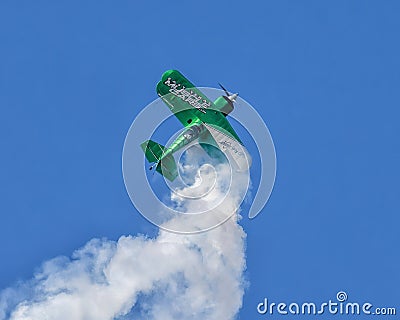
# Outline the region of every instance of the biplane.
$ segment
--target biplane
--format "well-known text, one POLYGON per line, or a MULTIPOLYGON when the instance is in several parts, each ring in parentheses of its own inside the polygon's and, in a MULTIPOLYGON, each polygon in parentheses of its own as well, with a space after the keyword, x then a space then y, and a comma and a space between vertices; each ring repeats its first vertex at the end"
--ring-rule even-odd
POLYGON ((141 147, 145 154, 146 159, 151 163, 150 170, 154 169, 166 178, 171 181, 175 180, 178 175, 178 170, 173 154, 197 140, 198 144, 208 153, 210 157, 215 157, 216 153, 212 149, 217 148, 224 153, 227 159, 235 165, 236 170, 241 171, 248 170, 251 164, 251 159, 247 151, 239 137, 229 122, 226 117, 234 110, 234 104, 238 95, 237 93, 231 94, 220 84, 225 94, 212 101, 208 98, 186 78, 178 70, 168 70, 163 75, 156 88, 157 93, 185 128, 181 134, 167 147, 151 140, 147 140, 142 143, 141 147))

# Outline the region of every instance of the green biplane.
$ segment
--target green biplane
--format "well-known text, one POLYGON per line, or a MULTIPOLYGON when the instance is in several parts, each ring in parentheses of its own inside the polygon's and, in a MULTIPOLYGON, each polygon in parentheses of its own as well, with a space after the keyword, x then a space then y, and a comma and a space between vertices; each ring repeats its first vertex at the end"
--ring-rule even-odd
POLYGON ((167 148, 151 140, 144 141, 141 145, 147 160, 154 165, 150 166, 150 170, 154 169, 172 182, 178 176, 178 172, 175 160, 173 154, 184 147, 196 140, 211 157, 215 157, 215 153, 212 149, 216 147, 223 152, 228 159, 234 164, 237 170, 242 171, 247 170, 250 166, 251 159, 238 136, 226 118, 229 113, 233 111, 234 107, 234 102, 239 94, 231 94, 221 85, 226 94, 217 98, 213 103, 185 77, 178 70, 168 70, 162 75, 162 79, 157 85, 157 93, 183 125, 185 129, 175 140, 171 145, 167 148))

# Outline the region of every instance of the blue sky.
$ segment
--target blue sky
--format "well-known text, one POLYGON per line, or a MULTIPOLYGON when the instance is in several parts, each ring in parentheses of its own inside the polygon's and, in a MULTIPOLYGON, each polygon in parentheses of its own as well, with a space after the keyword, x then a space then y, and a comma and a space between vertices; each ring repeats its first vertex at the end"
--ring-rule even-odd
POLYGON ((1 112, 0 143, 1 151, 0 253, 1 259, 0 288, 11 286, 17 281, 29 279, 44 260, 60 255, 69 255, 93 237, 117 240, 121 235, 143 233, 153 235, 158 231, 136 212, 126 193, 121 172, 122 146, 131 122, 144 106, 156 98, 155 86, 164 70, 176 68, 199 86, 216 86, 219 81, 232 91, 237 91, 256 108, 270 129, 276 148, 278 169, 275 187, 269 202, 260 216, 251 221, 243 219, 242 224, 247 234, 247 277, 250 283, 243 300, 240 319, 260 318, 255 307, 265 297, 277 301, 325 301, 334 298, 338 291, 345 290, 353 301, 370 301, 378 306, 397 306, 400 297, 399 214, 398 190, 400 154, 399 133, 400 46, 398 40, 400 3, 396 1, 244 1, 205 1, 195 4, 181 2, 81 1, 56 2, 3 1, 0 5, 0 100, 1 112))

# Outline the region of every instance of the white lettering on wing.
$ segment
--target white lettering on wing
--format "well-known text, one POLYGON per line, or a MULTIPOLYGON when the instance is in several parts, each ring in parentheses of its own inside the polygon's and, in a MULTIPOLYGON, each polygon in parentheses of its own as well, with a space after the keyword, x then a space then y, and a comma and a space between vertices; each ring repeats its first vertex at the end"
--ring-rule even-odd
POLYGON ((244 155, 243 154, 243 152, 242 152, 236 148, 234 144, 233 144, 229 141, 225 140, 221 140, 219 143, 225 148, 227 148, 229 149, 236 154, 240 156, 244 155))
POLYGON ((192 106, 197 109, 203 113, 206 113, 206 109, 211 106, 211 102, 210 102, 206 99, 192 90, 190 90, 186 89, 186 87, 176 82, 176 81, 169 77, 168 79, 164 81, 164 84, 168 86, 170 88, 169 92, 173 94, 177 97, 188 103, 192 106))

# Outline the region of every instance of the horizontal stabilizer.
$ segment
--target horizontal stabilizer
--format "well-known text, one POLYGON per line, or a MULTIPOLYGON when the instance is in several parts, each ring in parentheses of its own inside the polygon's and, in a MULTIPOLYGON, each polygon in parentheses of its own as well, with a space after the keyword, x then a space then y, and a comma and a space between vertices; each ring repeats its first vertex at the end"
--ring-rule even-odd
POLYGON ((171 181, 175 180, 178 174, 176 163, 174 158, 172 154, 168 154, 164 156, 164 153, 166 149, 165 147, 151 140, 147 140, 141 144, 141 148, 145 154, 146 159, 151 163, 157 162, 156 171, 158 172, 171 181))
POLYGON ((146 158, 150 163, 157 162, 160 160, 165 149, 165 147, 151 140, 147 140, 140 145, 142 149, 145 154, 146 158))

